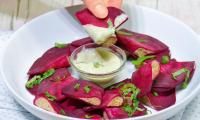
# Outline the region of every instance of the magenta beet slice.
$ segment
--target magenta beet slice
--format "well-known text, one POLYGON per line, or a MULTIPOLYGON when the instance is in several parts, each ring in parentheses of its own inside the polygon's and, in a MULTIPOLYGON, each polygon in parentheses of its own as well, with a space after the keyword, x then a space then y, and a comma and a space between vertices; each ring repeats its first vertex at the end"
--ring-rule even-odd
POLYGON ((48 78, 43 81, 42 82, 38 87, 37 92, 36 94, 39 95, 43 95, 47 92, 53 96, 57 97, 56 98, 56 101, 60 101, 66 98, 66 97, 63 93, 62 95, 62 90, 65 86, 70 84, 71 83, 76 80, 76 79, 72 77, 66 68, 60 68, 62 69, 57 69, 55 72, 52 76, 48 78))
POLYGON ((105 107, 104 114, 104 119, 120 119, 136 116, 141 116, 146 114, 147 109, 141 104, 139 104, 139 109, 140 107, 141 111, 138 111, 138 110, 134 112, 135 113, 131 116, 129 116, 127 112, 121 107, 106 108, 105 107))
POLYGON ((64 101, 61 105, 62 109, 63 108, 65 115, 78 118, 94 119, 100 119, 101 117, 101 116, 97 114, 93 114, 85 112, 82 108, 83 107, 87 105, 88 104, 86 104, 81 101, 73 99, 68 99, 64 101))
POLYGON ((176 100, 176 93, 175 89, 172 89, 172 90, 165 92, 156 92, 155 94, 155 91, 153 92, 148 93, 147 95, 142 98, 141 99, 142 102, 147 105, 151 107, 156 110, 161 110, 171 106, 175 104, 176 100))
POLYGON ((195 69, 195 62, 191 61, 192 62, 177 62, 177 61, 173 59, 167 64, 161 65, 160 72, 160 73, 155 80, 154 85, 153 83, 153 88, 157 90, 158 91, 167 91, 174 88, 179 85, 182 84, 184 88, 188 86, 187 85, 189 81, 192 77, 195 69), (173 73, 174 75, 176 72, 176 76, 173 77, 173 73), (187 73, 188 74, 188 78, 187 75, 187 73), (189 72, 189 75, 188 73, 189 72))
POLYGON ((77 99, 85 102, 92 105, 96 105, 96 106, 100 105, 102 101, 102 97, 104 92, 103 88, 102 88, 99 86, 91 82, 83 80, 79 80, 75 81, 70 84, 65 86, 63 90, 63 95, 64 93, 67 97, 77 99))
POLYGON ((36 105, 36 106, 48 111, 51 112, 55 113, 60 114, 61 109, 62 109, 60 105, 57 103, 50 100, 44 96, 36 96, 34 100, 34 105, 36 105))
POLYGON ((76 16, 80 22, 86 30, 90 36, 95 42, 95 43, 99 44, 103 44, 108 38, 114 35, 115 31, 115 29, 119 27, 122 24, 128 19, 128 16, 124 14, 125 13, 121 10, 117 8, 113 7, 108 7, 108 16, 106 18, 102 19, 100 19, 94 16, 88 9, 84 9, 76 13, 76 16))
POLYGON ((83 38, 79 40, 74 41, 70 44, 72 45, 70 46, 79 47, 85 44, 93 43, 92 39, 89 37, 85 37, 87 38, 83 38))
POLYGON ((100 19, 94 16, 87 8, 80 11, 76 13, 76 16, 82 25, 84 25, 91 24, 95 26, 107 28, 109 27, 107 21, 108 23, 108 19, 112 20, 110 21, 115 25, 113 26, 117 28, 118 27, 128 19, 128 18, 124 13, 123 11, 117 8, 113 7, 108 7, 108 16, 104 19, 100 19), (126 16, 126 17, 123 18, 125 19, 121 19, 118 23, 118 21, 116 21, 116 18, 120 16, 121 14, 122 16, 122 14, 126 16))
POLYGON ((30 75, 40 74, 52 68, 56 68, 69 67, 70 65, 68 59, 68 58, 70 54, 69 48, 68 47, 62 48, 54 48, 56 47, 52 48, 45 52, 41 57, 36 60, 29 70, 28 73, 30 75))
POLYGON ((152 37, 147 35, 134 32, 124 29, 122 29, 116 32, 116 33, 118 40, 118 44, 121 44, 125 50, 127 50, 131 55, 140 57, 143 56, 153 54, 157 54, 163 51, 168 50, 168 47, 163 43, 155 38, 152 37))
POLYGON ((152 61, 144 65, 135 72, 133 73, 132 78, 132 83, 137 87, 140 89, 139 97, 143 96, 150 92, 152 87, 153 81, 157 76, 159 74, 160 68, 159 62, 158 62, 154 60, 155 61, 152 61))

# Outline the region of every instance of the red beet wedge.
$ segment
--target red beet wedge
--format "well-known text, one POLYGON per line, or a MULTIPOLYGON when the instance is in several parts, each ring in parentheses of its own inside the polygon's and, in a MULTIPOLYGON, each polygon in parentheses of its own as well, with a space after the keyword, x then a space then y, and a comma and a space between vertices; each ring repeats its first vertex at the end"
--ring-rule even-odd
POLYGON ((152 87, 153 81, 158 75, 160 70, 160 68, 159 61, 158 63, 155 59, 154 61, 152 61, 144 65, 135 72, 133 73, 132 78, 132 83, 137 87, 140 89, 139 97, 143 96, 150 92, 152 87))
POLYGON ((156 110, 161 110, 171 106, 175 104, 176 100, 176 93, 175 89, 172 89, 172 90, 165 92, 157 92, 153 91, 149 93, 145 96, 141 98, 141 101, 145 104, 151 107, 156 110))
POLYGON ((104 91, 101 87, 91 82, 83 80, 78 80, 76 81, 75 81, 70 84, 65 86, 63 90, 63 95, 64 93, 67 97, 80 100, 92 105, 96 105, 97 106, 101 104, 104 91))
POLYGON ((183 88, 187 87, 188 83, 192 77, 195 69, 195 62, 178 62, 174 59, 167 64, 161 65, 160 73, 156 79, 155 80, 154 85, 153 83, 153 88, 157 90, 155 91, 167 91, 174 88, 179 85, 180 85, 181 83, 183 88))
POLYGON ((108 7, 108 16, 106 18, 102 19, 100 19, 94 16, 88 9, 84 9, 76 13, 76 16, 80 22, 84 27, 89 34, 95 42, 96 43, 101 44, 105 42, 107 38, 111 37, 115 32, 115 29, 119 27, 122 24, 128 19, 128 16, 124 14, 125 13, 121 10, 117 8, 113 7, 108 7))
POLYGON ((116 33, 118 40, 118 44, 122 44, 120 45, 126 50, 133 56, 137 56, 140 57, 151 54, 157 54, 166 50, 168 50, 168 47, 163 43, 155 38, 152 37, 147 35, 134 32, 124 29, 122 29, 116 32, 116 33))

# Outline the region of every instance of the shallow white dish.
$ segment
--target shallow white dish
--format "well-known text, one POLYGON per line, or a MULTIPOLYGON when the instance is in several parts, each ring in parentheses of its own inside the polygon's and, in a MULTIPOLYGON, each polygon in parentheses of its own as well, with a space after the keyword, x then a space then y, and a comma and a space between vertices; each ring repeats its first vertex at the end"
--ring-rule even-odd
MULTIPOLYGON (((42 119, 49 120, 59 120, 74 119, 76 118, 67 117, 48 112, 37 107, 32 104, 33 96, 26 90, 25 85, 27 78, 27 72, 32 63, 46 50, 53 46, 55 42, 70 42, 77 39, 88 36, 83 29, 71 16, 65 9, 61 9, 48 13, 37 18, 25 25, 17 31, 15 33, 12 37, 3 53, 4 53, 3 58, 1 61, 1 72, 3 76, 5 82, 15 99, 25 108, 32 113, 38 117, 42 119)), ((168 118, 176 114, 180 110, 186 106, 197 94, 200 89, 200 62, 199 64, 200 58, 199 53, 200 43, 196 34, 188 27, 179 21, 173 18, 163 14, 151 9, 137 6, 133 6, 132 4, 125 4, 124 7, 129 16, 129 20, 123 27, 139 32, 147 34, 155 37, 167 44, 170 48, 173 57, 177 58, 177 60, 191 60, 196 61, 196 70, 194 76, 187 89, 183 90, 177 92, 177 100, 176 104, 166 109, 159 112, 153 112, 153 114, 148 115, 135 118, 137 120, 163 120, 168 118)), ((127 68, 128 75, 132 73, 132 69, 127 68)), ((131 77, 124 73, 125 77, 131 77)))

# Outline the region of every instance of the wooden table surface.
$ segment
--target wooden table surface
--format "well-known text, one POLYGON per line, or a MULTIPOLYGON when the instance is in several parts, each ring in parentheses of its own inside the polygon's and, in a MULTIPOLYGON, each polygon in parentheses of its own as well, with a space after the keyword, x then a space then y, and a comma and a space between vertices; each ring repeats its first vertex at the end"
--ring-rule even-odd
MULTIPOLYGON (((65 6, 69 6, 82 3, 81 2, 81 0, 0 0, 0 29, 9 30, 15 30, 23 25, 23 24, 37 16, 54 9, 60 8, 65 6)), ((188 25, 195 31, 200 34, 200 0, 126 0, 128 1, 132 4, 136 4, 156 9, 167 14, 174 16, 188 25)))

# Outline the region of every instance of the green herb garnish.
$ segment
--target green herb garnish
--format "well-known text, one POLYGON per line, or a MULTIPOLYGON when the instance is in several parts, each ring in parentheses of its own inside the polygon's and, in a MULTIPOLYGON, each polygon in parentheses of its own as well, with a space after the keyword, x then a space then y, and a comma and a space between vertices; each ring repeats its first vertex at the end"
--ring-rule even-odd
POLYGON ((93 65, 95 68, 100 68, 98 67, 104 66, 102 64, 98 62, 94 62, 93 65))
POLYGON ((109 18, 107 22, 108 26, 108 28, 113 28, 113 24, 110 18, 109 18))
POLYGON ((91 87, 89 86, 85 86, 84 89, 85 92, 88 93, 91 91, 91 87))
POLYGON ((50 101, 52 101, 56 100, 56 97, 52 95, 47 91, 46 90, 45 95, 50 101))
POLYGON ((65 111, 62 109, 60 111, 61 116, 62 115, 66 115, 65 111))
POLYGON ((74 86, 74 89, 77 90, 80 88, 80 84, 78 83, 77 82, 74 86))
POLYGON ((156 57, 152 55, 153 56, 144 56, 140 57, 136 60, 132 60, 132 65, 133 63, 136 67, 140 67, 143 63, 145 60, 152 59, 156 57))
POLYGON ((183 68, 173 73, 172 74, 173 79, 176 80, 178 76, 182 74, 182 73, 186 73, 186 75, 184 83, 182 84, 182 88, 186 88, 188 86, 188 82, 190 75, 190 70, 186 68, 183 68))
POLYGON ((143 43, 148 41, 142 38, 138 39, 137 40, 137 41, 143 43))
POLYGON ((151 93, 155 96, 158 96, 158 93, 154 91, 151 93))
POLYGON ((55 73, 55 70, 53 69, 51 69, 47 71, 41 75, 35 75, 34 77, 27 81, 26 86, 28 88, 32 88, 36 85, 38 85, 45 79, 51 76, 55 73))
POLYGON ((118 34, 123 35, 132 36, 133 34, 129 32, 118 30, 120 31, 116 31, 117 33, 118 34))
POLYGON ((85 118, 88 119, 89 119, 93 117, 92 115, 87 115, 86 113, 85 118))
POLYGON ((162 62, 162 64, 166 64, 169 63, 170 58, 168 57, 170 56, 162 56, 161 64, 162 62))
POLYGON ((67 47, 68 44, 61 43, 57 43, 56 41, 55 46, 57 48, 63 48, 67 47))
POLYGON ((131 106, 129 105, 125 105, 124 107, 123 105, 123 110, 128 113, 128 115, 130 118, 133 114, 133 110, 131 106))

